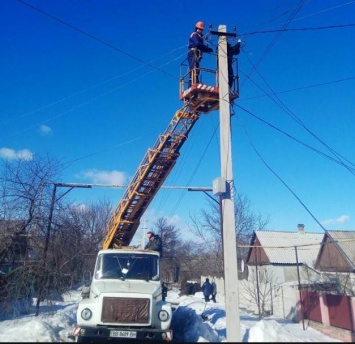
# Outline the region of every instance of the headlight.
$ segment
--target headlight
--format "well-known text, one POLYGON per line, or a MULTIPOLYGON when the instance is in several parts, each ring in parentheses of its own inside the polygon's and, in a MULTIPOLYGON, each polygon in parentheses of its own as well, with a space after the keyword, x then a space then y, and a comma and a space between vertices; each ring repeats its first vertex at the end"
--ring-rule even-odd
POLYGON ((162 310, 158 313, 158 317, 160 321, 165 322, 169 320, 169 314, 166 310, 162 310))
POLYGON ((82 319, 87 320, 88 320, 92 317, 92 313, 90 309, 86 308, 82 310, 81 315, 82 319))

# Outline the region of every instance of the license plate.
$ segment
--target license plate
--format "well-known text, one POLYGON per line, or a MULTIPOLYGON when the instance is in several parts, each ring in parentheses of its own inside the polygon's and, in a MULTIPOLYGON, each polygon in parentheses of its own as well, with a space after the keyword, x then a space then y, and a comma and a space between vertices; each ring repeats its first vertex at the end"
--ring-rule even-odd
POLYGON ((137 334, 135 331, 119 331, 111 330, 110 333, 110 337, 128 338, 136 338, 137 334))

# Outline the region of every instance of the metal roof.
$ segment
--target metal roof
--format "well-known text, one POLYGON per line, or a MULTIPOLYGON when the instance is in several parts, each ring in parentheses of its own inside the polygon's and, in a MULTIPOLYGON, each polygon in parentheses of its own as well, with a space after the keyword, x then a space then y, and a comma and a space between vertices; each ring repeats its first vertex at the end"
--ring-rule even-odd
POLYGON ((337 244, 339 248, 343 251, 346 256, 347 257, 343 257, 348 259, 350 264, 354 267, 355 255, 355 231, 343 231, 331 230, 327 230, 328 235, 334 240, 337 241, 337 244))
POLYGON ((292 232, 271 231, 263 230, 254 232, 271 264, 296 264, 296 260, 295 245, 297 248, 298 262, 313 267, 314 263, 316 260, 324 234, 320 233, 292 232))

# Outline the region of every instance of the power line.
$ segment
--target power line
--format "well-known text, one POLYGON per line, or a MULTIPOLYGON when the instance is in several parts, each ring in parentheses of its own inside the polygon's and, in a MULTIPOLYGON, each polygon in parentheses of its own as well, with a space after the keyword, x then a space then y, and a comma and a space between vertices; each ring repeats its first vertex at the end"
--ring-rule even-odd
MULTIPOLYGON (((18 116, 12 116, 12 117, 0 122, 0 124, 5 124, 11 121, 15 121, 19 118, 26 117, 35 113, 46 109, 52 106, 74 97, 83 93, 87 91, 106 84, 112 81, 117 79, 128 75, 143 68, 145 66, 141 66, 136 68, 132 69, 103 81, 87 87, 70 95, 64 97, 42 106, 34 110, 25 113, 18 116)), ((186 48, 186 45, 179 47, 174 49, 154 59, 149 62, 150 63, 154 62, 183 48, 186 48)), ((183 56, 183 53, 176 58, 172 59, 158 67, 162 67, 169 64, 183 56)), ((140 76, 143 77, 150 73, 146 73, 140 76)), ((140 78, 136 78, 132 81, 136 81, 140 78)), ((106 92, 101 94, 106 96, 106 92)), ((117 87, 113 89, 114 91, 117 87)), ((122 85, 126 86, 127 84, 122 85)), ((185 56, 185 51, 184 54, 185 56)))
POLYGON ((176 79, 176 77, 153 65, 152 64, 145 61, 115 46, 84 31, 62 20, 61 19, 49 14, 42 10, 21 0, 16 0, 19 2, 46 16, 47 16, 52 19, 59 22, 64 25, 70 27, 70 28, 79 32, 82 34, 87 36, 94 40, 107 46, 143 64, 161 72, 164 74, 168 75, 176 79))
MULTIPOLYGON (((339 79, 337 80, 324 82, 306 86, 299 87, 287 90, 280 91, 276 91, 271 93, 266 93, 265 91, 263 95, 261 95, 245 98, 241 98, 237 100, 241 101, 255 99, 265 97, 267 97, 272 94, 281 94, 302 90, 332 84, 346 81, 353 80, 355 79, 355 77, 349 77, 347 78, 339 79)), ((254 84, 258 87, 255 82, 254 82, 250 79, 254 84)))
MULTIPOLYGON (((74 187, 90 188, 93 187, 101 187, 122 188, 126 188, 130 185, 122 184, 115 184, 85 183, 72 183, 63 182, 59 183, 46 183, 49 184, 56 184, 57 186, 74 187)), ((159 188, 168 189, 181 189, 194 191, 194 189, 198 189, 202 191, 212 191, 211 187, 201 187, 181 186, 162 186, 159 188)))
MULTIPOLYGON (((252 65, 253 67, 248 76, 249 79, 256 69, 264 59, 281 35, 285 30, 287 26, 301 8, 305 0, 301 0, 285 23, 283 25, 281 30, 278 30, 277 35, 276 35, 260 57, 257 61, 255 65, 252 65)), ((243 86, 243 85, 244 84, 240 85, 243 86)))
MULTIPOLYGON (((281 248, 285 249, 286 248, 294 249, 296 245, 296 247, 302 247, 317 246, 321 245, 325 246, 329 244, 339 243, 350 242, 354 242, 355 240, 354 238, 350 238, 352 239, 342 239, 334 240, 334 239, 326 242, 314 243, 308 244, 288 245, 278 246, 274 246, 254 245, 237 245, 238 247, 251 248, 268 248, 272 249, 281 248)), ((269 232, 273 232, 275 231, 271 231, 269 232)))
POLYGON ((252 142, 244 126, 242 126, 245 132, 254 151, 258 156, 263 163, 277 178, 293 195, 299 202, 303 207, 309 214, 325 232, 327 231, 325 227, 318 220, 303 202, 297 195, 290 187, 266 162, 262 157, 252 142))
MULTIPOLYGON (((272 124, 261 118, 255 114, 248 110, 238 105, 237 104, 238 108, 239 108, 252 116, 262 122, 281 133, 286 136, 302 145, 311 150, 312 150, 322 156, 327 158, 332 161, 344 167, 344 163, 330 156, 319 150, 314 148, 298 139, 282 130, 278 128, 272 124)), ((355 173, 355 169, 347 165, 346 164, 346 169, 347 169, 353 174, 355 173)))
MULTIPOLYGON (((249 60, 249 61, 253 66, 252 72, 255 70, 265 83, 277 101, 270 97, 284 112, 301 126, 312 136, 332 153, 345 168, 349 170, 350 173, 354 173, 343 161, 342 159, 346 160, 349 163, 354 166, 355 165, 327 144, 319 137, 305 125, 299 117, 288 108, 285 104, 277 95, 274 91, 271 86, 263 77, 258 70, 256 65, 255 65, 249 60)), ((261 89, 261 87, 254 83, 257 87, 261 89)), ((250 78, 248 79, 253 81, 250 78)))
POLYGON ((267 30, 257 31, 246 33, 238 34, 238 36, 249 36, 257 34, 274 33, 282 33, 292 31, 313 31, 317 30, 334 29, 349 27, 354 27, 355 23, 351 23, 353 24, 333 25, 325 26, 310 28, 291 28, 287 29, 267 30))
MULTIPOLYGON (((11 135, 7 135, 2 137, 10 137, 24 132, 39 125, 47 123, 52 120, 60 117, 66 114, 84 106, 102 97, 126 86, 136 81, 153 72, 152 69, 136 78, 126 82, 123 84, 117 86, 112 89, 102 93, 83 102, 65 111, 59 113, 52 117, 40 122, 23 129, 16 132, 11 135)), ((171 61, 168 62, 163 65, 165 65, 171 63, 171 61)), ((180 58, 181 56, 177 57, 180 58)), ((175 60, 177 59, 176 57, 175 60)))

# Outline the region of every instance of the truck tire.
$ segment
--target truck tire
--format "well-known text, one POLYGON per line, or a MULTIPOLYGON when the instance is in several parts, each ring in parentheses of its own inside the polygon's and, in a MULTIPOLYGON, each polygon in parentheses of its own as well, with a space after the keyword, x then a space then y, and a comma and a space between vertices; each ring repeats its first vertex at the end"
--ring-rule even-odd
POLYGON ((88 341, 87 338, 80 336, 76 336, 75 338, 75 342, 84 342, 88 341))

